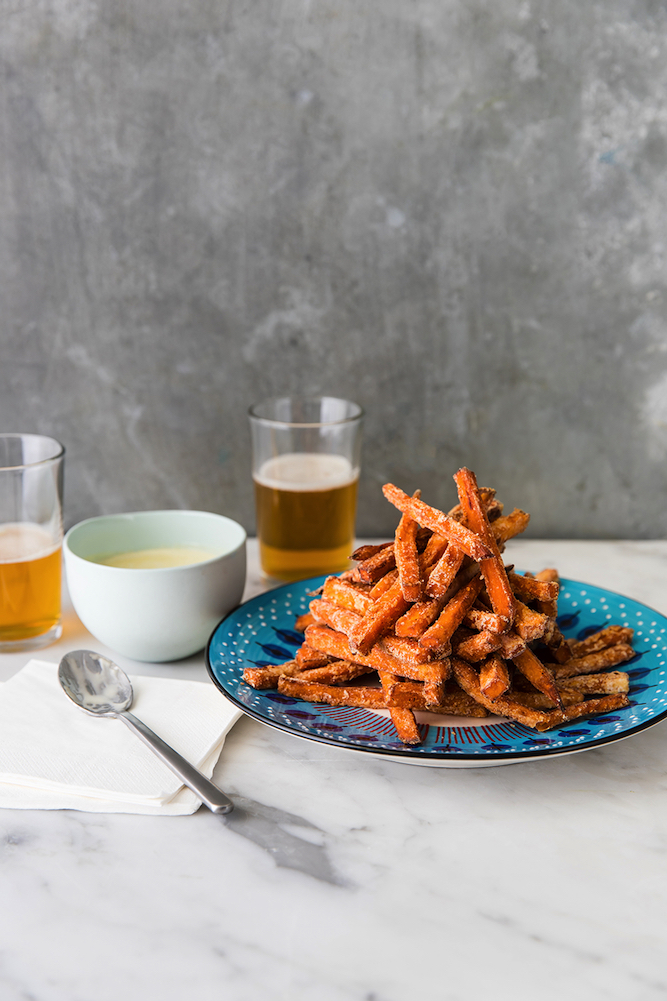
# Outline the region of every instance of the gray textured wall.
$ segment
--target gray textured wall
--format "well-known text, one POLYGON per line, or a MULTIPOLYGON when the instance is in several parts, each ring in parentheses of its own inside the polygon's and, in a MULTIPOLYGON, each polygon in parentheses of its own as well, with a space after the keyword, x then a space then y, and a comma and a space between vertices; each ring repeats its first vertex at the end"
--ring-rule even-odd
POLYGON ((667 191, 667 12, 664 2, 487 0, 158 0, 1 0, 0 201, 0 428, 51 431, 68 446, 67 524, 96 513, 169 505, 219 510, 253 525, 245 409, 262 396, 300 390, 349 396, 367 407, 365 461, 358 526, 361 534, 386 533, 397 520, 378 489, 386 477, 436 503, 453 503, 452 471, 465 462, 507 502, 531 510, 533 535, 656 537, 667 532, 667 297, 665 268, 667 191))

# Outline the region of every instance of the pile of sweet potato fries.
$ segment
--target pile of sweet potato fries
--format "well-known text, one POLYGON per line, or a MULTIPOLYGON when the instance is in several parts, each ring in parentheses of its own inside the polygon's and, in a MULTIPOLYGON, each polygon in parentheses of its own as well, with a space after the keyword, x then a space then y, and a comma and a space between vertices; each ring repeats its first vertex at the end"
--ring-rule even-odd
POLYGON ((628 674, 606 670, 634 657, 631 629, 613 625, 581 641, 565 640, 556 623, 559 582, 556 570, 545 570, 533 576, 515 573, 500 557, 506 542, 524 530, 530 516, 517 508, 506 516, 492 489, 479 488, 474 473, 464 467, 454 475, 460 503, 447 514, 423 502, 418 491, 411 497, 390 483, 383 487, 384 496, 402 513, 393 542, 360 548, 352 555, 357 567, 328 578, 296 625, 306 637, 294 660, 280 665, 245 669, 243 679, 256 688, 277 688, 281 693, 310 702, 388 710, 402 743, 421 743, 414 711, 469 717, 504 716, 542 732, 575 719, 619 709, 627 705, 628 674))

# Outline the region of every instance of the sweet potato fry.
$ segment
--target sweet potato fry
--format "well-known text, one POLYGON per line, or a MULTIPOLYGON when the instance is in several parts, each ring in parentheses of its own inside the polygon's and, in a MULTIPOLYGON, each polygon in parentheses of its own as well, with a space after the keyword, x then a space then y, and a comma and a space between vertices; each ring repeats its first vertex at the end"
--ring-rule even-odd
POLYGON ((296 651, 295 658, 300 667, 304 670, 326 666, 331 660, 327 654, 312 649, 304 642, 301 647, 296 651))
POLYGON ((531 642, 543 636, 549 624, 549 620, 547 616, 541 613, 531 609, 521 601, 517 599, 514 625, 514 629, 518 634, 526 643, 531 642))
POLYGON ((423 633, 436 619, 444 607, 445 597, 432 599, 413 604, 396 622, 395 629, 397 636, 419 638, 423 633))
MULTIPOLYGON (((457 592, 460 588, 480 572, 475 562, 471 562, 469 566, 455 577, 439 597, 415 603, 396 621, 395 630, 397 635, 410 637, 419 638, 440 614, 445 605, 457 592)), ((455 554, 461 552, 450 547, 455 554)), ((446 579, 443 575, 442 582, 445 583, 446 579)), ((459 555, 463 558, 463 554, 459 555)))
POLYGON ((471 697, 462 692, 454 692, 445 696, 442 703, 438 705, 428 705, 423 693, 423 686, 413 682, 399 683, 396 687, 392 700, 396 705, 387 708, 385 696, 382 688, 364 686, 342 687, 332 686, 310 682, 301 677, 297 679, 284 676, 280 679, 279 690, 282 694, 304 699, 304 701, 317 702, 334 705, 346 705, 374 709, 390 708, 419 710, 435 712, 446 715, 456 715, 483 718, 488 715, 487 711, 471 697))
POLYGON ((385 549, 392 546, 392 541, 378 544, 368 544, 358 547, 351 555, 351 559, 362 562, 376 555, 385 549))
POLYGON ((350 681, 369 673, 372 669, 362 665, 348 661, 330 661, 327 665, 303 671, 301 675, 290 675, 294 677, 301 677, 305 680, 329 685, 340 684, 350 681))
POLYGON ((612 694, 589 700, 565 707, 561 710, 556 709, 546 714, 546 720, 538 722, 536 729, 541 732, 563 725, 568 722, 586 717, 624 708, 630 703, 625 694, 612 694))
POLYGON ((473 608, 469 609, 463 623, 473 629, 481 630, 486 630, 496 633, 501 633, 503 629, 504 619, 492 612, 477 606, 473 606, 473 608))
POLYGON ((299 663, 295 660, 278 665, 270 665, 266 667, 259 667, 245 668, 243 672, 243 680, 254 688, 259 689, 268 689, 276 687, 279 678, 283 675, 292 676, 296 676, 301 674, 303 670, 299 663))
POLYGON ((403 513, 407 513, 421 525, 446 538, 471 557, 476 560, 484 559, 490 555, 489 547, 471 531, 439 510, 431 507, 419 499, 412 499, 400 489, 389 483, 384 485, 383 492, 386 498, 403 513))
POLYGON ((549 599, 551 600, 537 601, 535 603, 535 607, 541 612, 551 618, 555 619, 558 614, 558 605, 556 599, 549 599))
MULTIPOLYGON (((571 705, 582 702, 587 695, 626 694, 629 690, 629 679, 626 672, 609 672, 595 675, 586 675, 569 678, 557 683, 563 706, 571 705)), ((554 702, 540 692, 514 692, 512 697, 523 704, 534 708, 547 709, 557 708, 554 702)))
POLYGON ((314 599, 309 606, 311 612, 316 622, 323 623, 349 636, 362 620, 362 616, 348 608, 343 608, 328 601, 320 599, 314 599))
POLYGON ((244 670, 245 681, 258 687, 271 687, 308 701, 388 710, 401 740, 407 744, 421 741, 414 711, 482 717, 490 711, 541 731, 587 716, 626 706, 629 676, 621 671, 599 672, 633 658, 631 628, 613 625, 583 640, 565 640, 556 622, 559 576, 554 568, 523 575, 503 563, 499 553, 507 540, 526 527, 529 515, 517 509, 505 517, 493 491, 478 487, 474 474, 464 467, 455 474, 460 503, 447 515, 387 483, 382 490, 402 515, 393 543, 358 547, 353 554, 359 566, 327 579, 311 596, 310 611, 296 620, 305 637, 292 662, 244 670), (538 642, 550 661, 544 664, 530 646, 538 642), (458 690, 447 691, 447 681, 453 671, 458 690))
POLYGON ((362 615, 372 606, 373 600, 370 595, 370 589, 366 586, 345 581, 341 581, 338 577, 331 576, 326 579, 322 591, 322 598, 342 607, 347 608, 362 615))
MULTIPOLYGON (((547 625, 544 633, 542 637, 542 641, 549 649, 551 654, 558 663, 564 663, 572 658, 572 652, 558 626, 555 616, 551 617, 547 616, 547 625)), ((537 605, 541 608, 550 604, 548 602, 539 602, 538 600, 537 605)))
POLYGON ((536 578, 529 577, 510 571, 507 575, 511 587, 515 595, 522 600, 526 601, 539 600, 555 600, 558 596, 560 584, 556 581, 541 581, 536 578))
POLYGON ((445 684, 451 673, 451 663, 449 658, 445 658, 431 663, 427 665, 424 686, 424 698, 428 706, 441 704, 445 693, 445 684))
POLYGON ((443 537, 433 533, 429 539, 423 552, 420 556, 420 568, 428 573, 445 552, 449 544, 447 540, 443 537))
POLYGON ((309 702, 317 702, 334 705, 373 708, 385 708, 385 698, 382 688, 363 686, 331 686, 305 680, 301 677, 291 677, 283 675, 279 678, 278 691, 282 694, 304 699, 309 702))
POLYGON ((552 673, 537 657, 528 647, 523 652, 513 658, 513 662, 519 670, 536 689, 554 701, 557 706, 561 706, 561 699, 552 673))
POLYGON ((530 515, 523 511, 515 508, 509 515, 503 515, 492 522, 492 531, 497 544, 502 548, 505 544, 510 539, 525 531, 530 519, 530 515))
POLYGON ((581 640, 571 639, 567 641, 572 657, 578 658, 621 643, 631 644, 634 633, 633 628, 612 625, 581 640))
POLYGON ((410 709, 390 707, 390 715, 398 736, 402 743, 410 745, 421 744, 421 736, 414 716, 414 712, 410 709))
MULTIPOLYGON (((496 488, 480 487, 479 491, 483 506, 490 521, 492 516, 497 518, 502 512, 504 506, 496 501, 496 488)), ((448 516, 462 523, 465 518, 465 513, 460 503, 447 512, 448 516)))
POLYGON ((424 685, 417 682, 401 682, 396 687, 392 696, 392 703, 397 706, 408 707, 414 710, 429 711, 437 713, 483 718, 488 716, 488 711, 463 691, 457 689, 444 695, 441 705, 428 705, 424 695, 424 685))
POLYGON ((484 630, 461 639, 457 643, 455 634, 453 642, 453 649, 456 655, 470 663, 479 662, 501 647, 501 636, 488 630, 484 630))
MULTIPOLYGON (((520 704, 534 709, 549 710, 558 708, 555 702, 542 693, 534 691, 526 692, 513 689, 511 695, 512 699, 520 704)), ((576 693, 571 693, 560 691, 562 706, 565 707, 578 703, 582 701, 582 696, 576 693)))
POLYGON ((504 505, 495 499, 486 507, 487 518, 491 524, 500 517, 502 516, 504 509, 504 505))
MULTIPOLYGON (((361 562, 352 570, 346 572, 351 580, 355 582, 374 583, 395 567, 395 541, 384 544, 373 554, 361 562)), ((417 532, 416 541, 417 549, 421 554, 432 534, 430 529, 419 527, 417 532)))
MULTIPOLYGON (((395 560, 403 596, 407 602, 414 602, 420 600, 423 588, 419 561, 416 543, 418 524, 409 514, 403 513, 396 529, 394 547, 395 560)), ((420 491, 416 491, 413 495, 413 500, 419 499, 420 491)))
POLYGON ((510 679, 505 661, 497 656, 490 656, 481 664, 479 676, 480 689, 484 696, 493 701, 504 694, 510 688, 510 679))
POLYGON ((558 680, 576 675, 582 675, 596 672, 606 667, 611 667, 632 659, 635 655, 633 648, 626 643, 619 643, 579 658, 573 658, 565 663, 553 665, 553 676, 558 680))
POLYGON ((402 677, 417 681, 424 681, 428 673, 428 664, 416 664, 399 660, 384 649, 381 643, 375 644, 367 656, 352 651, 347 638, 344 634, 323 626, 314 625, 308 628, 306 635, 306 640, 311 647, 322 651, 337 659, 349 660, 379 671, 383 670, 402 677))
POLYGON ((526 648, 526 644, 513 629, 510 632, 498 635, 500 643, 499 650, 504 659, 514 660, 514 658, 520 655, 526 648))
POLYGON ((463 620, 468 609, 472 606, 482 586, 481 578, 475 578, 458 592, 445 606, 439 617, 419 639, 419 643, 425 648, 434 652, 442 648, 450 641, 453 634, 463 620))
MULTIPOLYGON (((386 704, 386 696, 382 688, 356 687, 336 687, 300 680, 298 684, 293 684, 292 679, 282 676, 279 681, 279 690, 282 694, 294 696, 310 702, 370 708, 384 708, 386 704)), ((408 708, 390 707, 390 715, 400 740, 407 744, 417 744, 422 742, 413 712, 408 708)))
POLYGON ((553 568, 546 568, 534 575, 536 580, 546 582, 555 582, 560 583, 560 578, 557 569, 553 568))
POLYGON ((467 526, 481 538, 489 550, 489 557, 480 560, 480 565, 493 611, 506 620, 504 632, 512 625, 515 613, 515 602, 499 550, 480 497, 475 475, 468 469, 464 467, 454 475, 467 526))
POLYGON ((393 542, 389 546, 384 548, 380 551, 362 562, 353 570, 353 580, 374 584, 387 573, 395 568, 395 561, 394 546, 393 542))
POLYGON ((385 698, 385 704, 389 706, 394 692, 400 680, 398 676, 388 671, 378 670, 378 675, 385 698))
POLYGON ((398 579, 398 571, 394 569, 388 572, 373 585, 370 592, 370 596, 373 602, 376 602, 380 596, 386 592, 398 579))
POLYGON ((307 626, 313 624, 314 620, 312 615, 308 612, 301 615, 296 618, 295 623, 295 630, 301 632, 305 632, 307 626))
POLYGON ((486 696, 481 690, 479 678, 474 668, 459 658, 452 658, 452 665, 455 678, 463 690, 492 713, 499 715, 506 716, 532 728, 537 728, 539 723, 545 722, 548 717, 547 713, 520 705, 508 697, 499 696, 494 702, 486 696))
POLYGON ((625 693, 629 692, 629 677, 626 672, 618 671, 611 671, 599 674, 574 676, 557 682, 557 687, 561 693, 568 692, 576 693, 581 697, 586 694, 596 694, 594 695, 625 693))
POLYGON ((451 543, 429 573, 425 589, 427 595, 433 598, 443 597, 454 580, 463 562, 464 552, 451 543))
POLYGON ((410 638, 398 637, 391 635, 386 635, 379 641, 379 645, 394 657, 403 662, 418 664, 423 664, 433 659, 429 651, 424 649, 416 640, 410 638))
POLYGON ((408 609, 408 603, 404 598, 400 584, 400 580, 396 580, 374 603, 373 605, 349 634, 352 646, 362 654, 366 654, 379 639, 391 629, 396 621, 408 609))

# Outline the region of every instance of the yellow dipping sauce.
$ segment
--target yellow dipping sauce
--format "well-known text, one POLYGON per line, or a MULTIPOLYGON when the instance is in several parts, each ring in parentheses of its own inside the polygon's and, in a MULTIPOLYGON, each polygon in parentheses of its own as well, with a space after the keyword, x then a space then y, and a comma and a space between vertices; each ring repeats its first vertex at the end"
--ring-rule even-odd
POLYGON ((92 561, 109 566, 122 568, 141 569, 151 569, 168 568, 192 565, 214 558, 216 554, 204 548, 183 546, 174 546, 136 550, 92 559, 92 561))

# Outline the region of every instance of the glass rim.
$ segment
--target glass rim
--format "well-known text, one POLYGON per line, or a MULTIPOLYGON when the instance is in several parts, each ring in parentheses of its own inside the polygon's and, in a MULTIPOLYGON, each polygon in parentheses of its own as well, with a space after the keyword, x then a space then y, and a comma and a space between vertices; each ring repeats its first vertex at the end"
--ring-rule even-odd
POLYGON ((0 433, 0 441, 12 439, 17 440, 22 440, 27 438, 40 439, 54 443, 58 450, 51 456, 31 462, 24 462, 8 465, 0 465, 0 472, 8 472, 29 469, 55 462, 63 458, 65 454, 65 446, 57 439, 49 435, 45 435, 34 433, 6 432, 8 433, 0 433))
POLYGON ((249 420, 276 427, 291 428, 315 428, 339 426, 356 422, 362 419, 366 415, 363 407, 357 403, 343 398, 319 395, 289 396, 270 397, 250 406, 248 410, 249 420), (257 408, 282 400, 297 400, 303 402, 311 402, 327 400, 334 400, 348 404, 358 411, 347 417, 331 420, 309 422, 295 421, 287 421, 274 418, 261 416, 255 412, 257 408))

